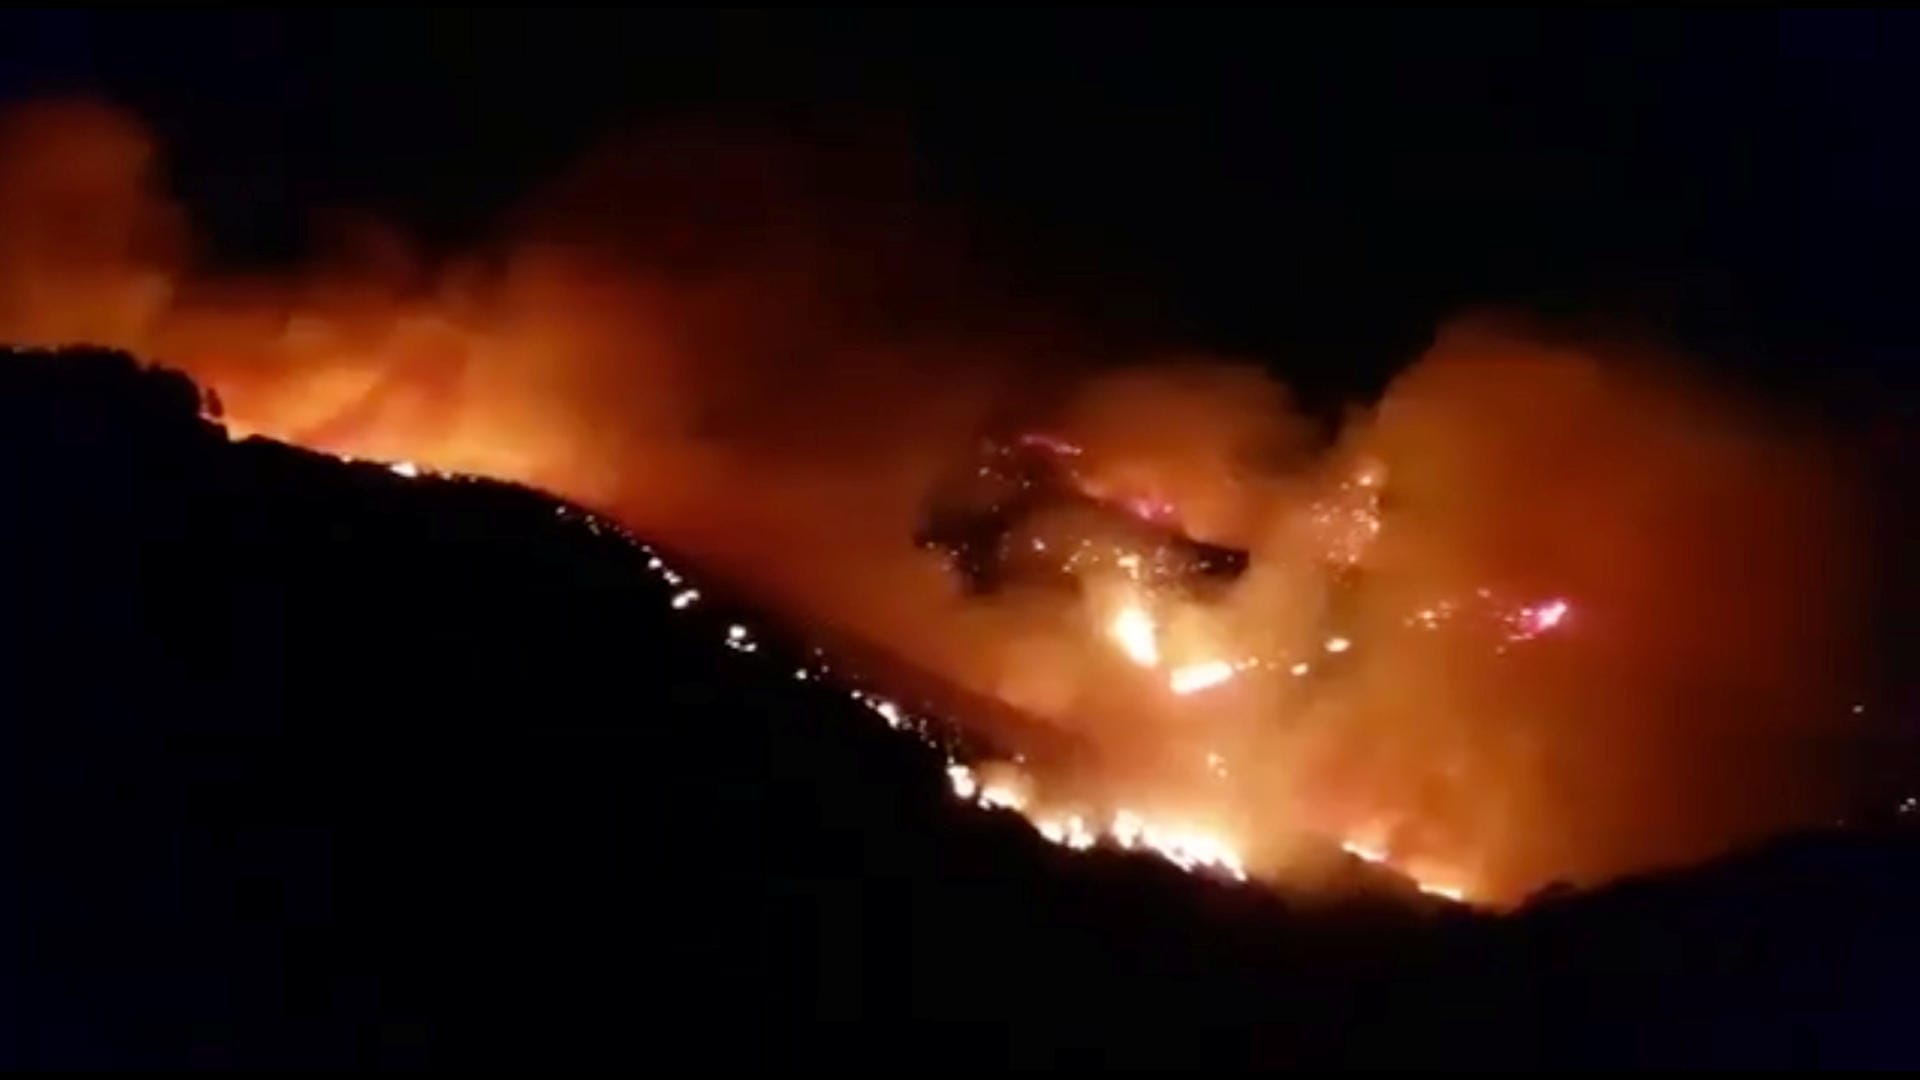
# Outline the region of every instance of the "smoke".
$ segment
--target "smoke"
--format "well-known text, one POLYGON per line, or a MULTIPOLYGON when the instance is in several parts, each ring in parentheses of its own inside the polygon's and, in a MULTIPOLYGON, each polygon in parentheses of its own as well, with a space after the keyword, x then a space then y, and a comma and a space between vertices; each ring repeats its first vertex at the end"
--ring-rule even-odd
POLYGON ((394 236, 364 227, 299 272, 235 277, 196 271, 184 215, 161 194, 155 145, 137 121, 103 106, 65 103, 23 108, 0 120, 0 337, 19 343, 107 343, 185 370, 220 394, 230 426, 327 450, 523 481, 602 508, 812 624, 885 647, 916 668, 1025 712, 1061 738, 1007 746, 1032 814, 1152 815, 1227 837, 1257 873, 1307 874, 1312 837, 1334 840, 1439 886, 1506 901, 1556 879, 1583 882, 1706 856, 1781 829, 1829 821, 1847 807, 1867 585, 1860 509, 1839 455, 1815 434, 1688 382, 1672 358, 1487 315, 1455 321, 1379 400, 1329 435, 1261 370, 1191 356, 1119 369, 1082 362, 1068 336, 969 274, 964 234, 924 211, 899 156, 792 144, 707 125, 608 146, 511 221, 511 241, 431 265, 394 236), (1249 554, 1246 573, 1209 597, 1142 583, 1138 549, 1086 515, 1039 513, 1020 542, 1089 552, 1065 571, 1077 587, 963 596, 940 559, 910 543, 932 490, 993 431, 1015 426, 1071 451, 1074 493, 1249 554))

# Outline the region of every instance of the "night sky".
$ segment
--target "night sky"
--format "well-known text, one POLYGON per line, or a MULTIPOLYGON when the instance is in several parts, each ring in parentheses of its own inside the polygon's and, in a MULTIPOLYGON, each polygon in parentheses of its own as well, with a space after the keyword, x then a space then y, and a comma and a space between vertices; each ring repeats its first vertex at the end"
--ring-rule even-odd
POLYGON ((1902 15, 1564 16, 1483 13, 1345 17, 1320 14, 671 15, 461 15, 9 16, 0 43, 0 94, 84 91, 127 103, 156 124, 173 155, 174 181, 221 259, 272 262, 303 250, 315 212, 345 207, 372 213, 443 249, 485 238, 505 211, 606 134, 668 119, 719 117, 818 138, 865 128, 907 133, 925 196, 963 211, 978 260, 1002 280, 1128 333, 1267 356, 1296 381, 1340 397, 1365 392, 1414 353, 1440 318, 1469 304, 1507 302, 1648 325, 1762 381, 1849 391, 1904 373, 1914 344, 1903 309, 1914 223, 1905 203, 1920 169, 1902 129, 1916 78, 1903 61, 1920 27, 1902 15))

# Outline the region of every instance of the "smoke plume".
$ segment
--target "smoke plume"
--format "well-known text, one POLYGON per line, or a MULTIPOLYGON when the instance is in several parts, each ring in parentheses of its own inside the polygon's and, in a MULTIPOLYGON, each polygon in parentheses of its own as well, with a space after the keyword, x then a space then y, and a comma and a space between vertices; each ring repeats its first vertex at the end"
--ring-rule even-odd
POLYGON ((326 450, 522 481, 597 507, 694 558, 796 619, 887 648, 913 667, 1022 711, 1060 739, 1004 748, 1024 761, 997 765, 1036 820, 1169 820, 1228 839, 1253 873, 1309 874, 1313 844, 1332 841, 1442 888, 1507 901, 1556 879, 1582 883, 1695 858, 1846 810, 1868 576, 1859 506, 1838 453, 1815 432, 1715 394, 1652 350, 1560 336, 1517 317, 1472 316, 1442 327, 1427 353, 1330 437, 1261 369, 1190 356, 1116 366, 1086 354, 1039 313, 1016 312, 969 268, 963 232, 920 211, 899 157, 798 146, 693 126, 608 146, 511 219, 509 240, 431 264, 394 236, 367 229, 308 267, 270 277, 199 271, 184 213, 164 196, 157 147, 137 120, 99 105, 63 103, 23 108, 0 120, 0 339, 29 344, 100 342, 182 369, 219 394, 230 426, 326 450), (1015 536, 1037 552, 1086 553, 1062 571, 1072 588, 1012 587, 970 596, 938 555, 912 543, 931 496, 991 431, 1043 438, 1081 510, 1036 513, 1015 536), (1113 519, 1246 552, 1245 573, 1205 595, 1148 583, 1138 567, 1157 552, 1114 537, 1113 519))

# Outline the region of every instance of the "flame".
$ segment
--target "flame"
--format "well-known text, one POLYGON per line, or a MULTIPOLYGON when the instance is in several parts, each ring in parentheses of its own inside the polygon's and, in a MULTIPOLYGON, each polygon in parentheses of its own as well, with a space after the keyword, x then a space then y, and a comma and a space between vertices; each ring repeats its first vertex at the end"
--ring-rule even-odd
MULTIPOLYGON (((1196 869, 1283 877, 1302 836, 1377 854, 1440 892, 1499 904, 1556 879, 1584 883, 1709 855, 1781 829, 1831 820, 1847 806, 1855 779, 1818 748, 1857 733, 1868 574, 1843 465, 1825 440, 1702 393, 1657 352, 1579 341, 1516 320, 1462 319, 1330 439, 1265 371, 1203 357, 1100 370, 1035 354, 1052 321, 965 287, 966 257, 866 160, 816 162, 802 149, 695 131, 613 146, 522 211, 519 231, 492 251, 432 265, 390 234, 351 236, 343 259, 270 280, 194 273, 184 214, 150 187, 158 152, 138 122, 100 106, 41 106, 0 119, 0 338, 31 344, 105 342, 184 369, 220 397, 226 426, 388 466, 396 476, 484 475, 536 486, 598 510, 583 527, 635 530, 686 551, 782 615, 888 648, 908 665, 997 707, 956 719, 1022 762, 975 762, 948 777, 962 799, 1024 813, 1072 844, 1151 850, 1196 869), (1009 414, 1032 434, 1013 440, 1069 473, 1080 501, 1062 510, 1025 478, 994 504, 1002 518, 1039 505, 1008 543, 1059 565, 1070 587, 960 598, 941 564, 910 544, 931 490, 1009 414), (1144 529, 1247 551, 1246 574, 1214 589, 1167 582, 1168 552, 1126 539, 1144 529), (1033 725, 1009 734, 1000 705, 1033 725), (1152 680, 1114 677, 1117 657, 1152 680)), ((703 602, 688 574, 647 553, 675 611, 703 602)), ((922 726, 911 710, 862 689, 860 703, 903 732, 922 726)), ((750 631, 725 643, 750 663, 767 659, 750 631)))
POLYGON ((1169 676, 1169 688, 1177 695, 1189 695, 1221 685, 1233 678, 1235 674, 1234 664, 1223 660, 1210 660, 1187 665, 1174 669, 1169 676))
POLYGON ((1159 665, 1158 629, 1152 616, 1145 608, 1134 602, 1128 602, 1114 615, 1108 626, 1108 635, 1129 660, 1142 667, 1150 668, 1159 665))
POLYGON ((959 763, 950 763, 946 770, 954 795, 964 801, 971 801, 979 792, 979 783, 973 771, 969 766, 959 763))
POLYGON ((1456 886, 1424 881, 1416 881, 1416 887, 1421 893, 1450 901, 1457 904, 1466 903, 1468 894, 1462 889, 1456 886))
POLYGON ((1341 847, 1343 851, 1370 864, 1384 864, 1388 862, 1388 857, 1386 851, 1380 847, 1349 839, 1341 842, 1341 847))

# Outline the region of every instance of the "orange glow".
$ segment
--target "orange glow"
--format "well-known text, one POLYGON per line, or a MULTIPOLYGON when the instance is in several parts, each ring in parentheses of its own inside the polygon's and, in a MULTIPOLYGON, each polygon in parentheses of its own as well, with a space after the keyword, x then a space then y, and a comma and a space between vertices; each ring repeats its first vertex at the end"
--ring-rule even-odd
MULTIPOLYGON (((1286 879, 1304 838, 1415 874, 1431 893, 1501 905, 1558 879, 1580 884, 1711 855, 1771 833, 1840 816, 1854 781, 1825 749, 1856 733, 1867 577, 1852 489, 1827 441, 1679 380, 1668 358, 1491 317, 1458 320, 1332 437, 1263 369, 1199 356, 1099 368, 1043 315, 1010 308, 1001 290, 969 288, 958 230, 916 213, 891 163, 732 136, 617 142, 523 207, 498 245, 434 263, 385 232, 343 236, 338 257, 272 278, 197 273, 185 213, 153 188, 158 150, 138 122, 100 105, 41 105, 0 118, 0 338, 27 344, 107 343, 182 369, 220 396, 226 426, 388 466, 400 478, 465 473, 534 485, 599 512, 582 527, 631 529, 697 561, 702 575, 647 557, 675 611, 736 589, 797 625, 819 625, 885 652, 905 669, 995 707, 950 718, 1015 761, 957 763, 947 777, 959 799, 1022 812, 1066 846, 1147 850, 1204 873, 1286 879), (1063 587, 964 597, 938 558, 910 544, 931 491, 1007 415, 1035 419, 1086 494, 1110 493, 1131 521, 1247 552, 1246 574, 1228 583, 1166 580, 1162 554, 1088 512, 1041 507, 1020 550, 1062 564, 1063 587)), ((864 689, 858 700, 890 727, 918 731, 928 719, 864 689)), ((766 659, 750 633, 721 641, 750 663, 766 659)), ((834 678, 818 663, 792 676, 834 678)))

